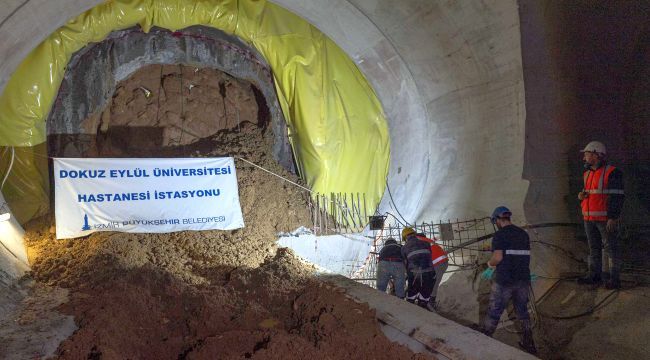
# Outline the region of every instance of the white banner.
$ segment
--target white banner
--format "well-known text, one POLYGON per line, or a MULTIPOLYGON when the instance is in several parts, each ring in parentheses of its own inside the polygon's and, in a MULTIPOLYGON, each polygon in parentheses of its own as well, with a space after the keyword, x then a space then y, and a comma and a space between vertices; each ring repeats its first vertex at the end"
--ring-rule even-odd
POLYGON ((161 233, 188 230, 209 230, 213 229, 230 230, 244 227, 238 192, 238 186, 233 158, 170 158, 162 159, 142 158, 138 159, 80 158, 54 158, 56 235, 59 239, 79 237, 98 231, 113 231, 147 233, 161 233))

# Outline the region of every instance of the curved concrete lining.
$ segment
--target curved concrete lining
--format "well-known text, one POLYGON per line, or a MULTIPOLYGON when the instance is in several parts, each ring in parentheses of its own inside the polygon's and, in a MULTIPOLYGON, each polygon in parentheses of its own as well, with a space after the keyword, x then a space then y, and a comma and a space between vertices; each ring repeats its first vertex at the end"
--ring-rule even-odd
MULTIPOLYGON (((423 98, 410 70, 401 53, 395 47, 391 38, 386 35, 385 30, 378 26, 374 18, 366 14, 356 1, 340 0, 324 2, 320 1, 279 0, 274 2, 303 17, 337 43, 353 60, 371 84, 382 104, 388 120, 391 142, 391 158, 387 182, 390 187, 395 205, 391 203, 390 198, 386 192, 380 206, 380 212, 390 211, 395 214, 395 206, 408 221, 415 221, 418 217, 420 208, 428 202, 422 199, 427 185, 428 170, 430 161, 430 125, 427 112, 423 98)), ((389 9, 395 6, 395 2, 385 1, 381 3, 389 9)))
MULTIPOLYGON (((515 222, 525 222, 523 205, 529 183, 522 179, 525 136, 525 114, 518 6, 515 0, 481 3, 471 1, 433 2, 426 1, 350 0, 324 1, 308 0, 277 0, 276 2, 309 21, 337 43, 355 62, 374 88, 388 117, 392 148, 388 182, 393 196, 384 196, 380 211, 400 212, 409 222, 481 217, 487 215, 496 205, 505 204, 515 212, 515 222)), ((0 62, 0 86, 4 84, 19 61, 46 36, 68 19, 101 2, 88 0, 63 0, 55 2, 28 1, 16 11, 4 9, 10 16, 0 28, 0 52, 7 55, 0 62)), ((14 9, 21 4, 13 3, 14 9)))
MULTIPOLYGON (((275 2, 307 20, 340 46, 358 66, 375 90, 387 116, 391 139, 391 157, 388 179, 392 197, 386 191, 379 212, 401 213, 409 222, 485 217, 497 205, 506 205, 512 209, 517 223, 525 222, 524 203, 529 183, 523 179, 525 138, 525 109, 518 4, 516 0, 481 2, 462 0, 442 2, 415 0, 392 1, 388 0, 276 0, 275 2)), ((0 53, 5 55, 0 61, 0 91, 15 68, 30 50, 67 20, 100 3, 96 0, 35 1, 12 1, 3 9, 1 18, 11 15, 0 28, 0 53)), ((461 299, 478 312, 478 306, 471 294, 461 299)), ((537 260, 542 263, 553 254, 545 254, 537 260)), ((459 279, 459 286, 468 286, 464 279, 459 279)), ((474 317, 474 312, 468 311, 468 317, 474 317)))
MULTIPOLYGON (((524 139, 523 77, 521 67, 517 5, 514 0, 498 2, 491 5, 460 2, 441 4, 414 1, 394 2, 384 0, 368 1, 335 1, 277 0, 276 3, 289 9, 311 22, 344 49, 356 63, 375 89, 389 120, 392 148, 388 182, 392 191, 394 206, 386 195, 381 206, 381 211, 392 211, 395 206, 408 221, 482 216, 497 204, 506 203, 517 214, 522 214, 527 182, 522 179, 524 139)), ((2 88, 19 61, 46 36, 68 19, 101 2, 97 1, 66 0, 57 2, 30 1, 5 8, 5 16, 11 15, 0 28, 3 40, 0 44, 0 53, 7 54, 0 64, 0 84, 2 88)))
MULTIPOLYGON (((393 199, 385 194, 380 212, 398 210, 410 222, 484 217, 497 205, 507 205, 515 212, 515 223, 569 223, 579 221, 575 194, 581 185, 578 148, 593 139, 605 140, 611 148, 618 149, 613 158, 626 170, 626 206, 636 223, 647 228, 650 169, 648 133, 650 129, 648 100, 650 68, 648 5, 644 2, 560 2, 549 0, 448 1, 404 0, 277 0, 273 1, 308 20, 338 44, 351 57, 373 87, 388 117, 392 151, 388 179, 393 199)), ((0 91, 18 64, 39 42, 69 19, 98 4, 100 0, 7 0, 0 11, 0 91)), ((553 246, 533 246, 533 272, 555 278, 563 271, 579 269, 581 243, 576 240, 576 227, 550 227, 531 230, 531 238, 553 246)), ((456 272, 441 291, 463 303, 456 310, 471 322, 478 319, 477 293, 468 285, 468 273, 456 272)), ((541 278, 536 284, 536 294, 552 283, 541 278)), ((647 241, 638 243, 639 253, 647 252, 647 241)))
MULTIPOLYGON (((334 4, 314 1, 280 0, 277 3, 304 17, 330 37, 350 55, 373 86, 388 116, 392 143, 391 165, 388 180, 396 207, 408 221, 437 221, 441 219, 479 217, 485 216, 498 204, 507 204, 523 220, 523 204, 528 185, 522 178, 525 122, 523 82, 519 33, 519 19, 516 1, 502 1, 491 4, 457 1, 444 4, 416 1, 395 2, 378 0, 373 1, 339 0, 334 4)), ((381 210, 391 210, 390 200, 385 194, 381 210)))
MULTIPOLYGON (((400 213, 409 222, 484 217, 497 205, 505 204, 515 212, 515 222, 525 222, 523 206, 528 184, 522 177, 525 134, 525 119, 518 8, 516 0, 500 1, 488 4, 469 1, 455 1, 443 3, 410 0, 399 2, 384 0, 365 1, 353 0, 322 1, 310 0, 276 0, 278 4, 306 19, 337 43, 354 61, 373 87, 387 115, 391 139, 391 159, 387 182, 392 192, 386 192, 380 206, 380 212, 400 213)), ((4 86, 13 69, 26 54, 67 19, 101 2, 91 0, 62 0, 55 3, 29 1, 11 15, 0 29, 0 52, 7 55, 0 64, 0 85, 4 86)))

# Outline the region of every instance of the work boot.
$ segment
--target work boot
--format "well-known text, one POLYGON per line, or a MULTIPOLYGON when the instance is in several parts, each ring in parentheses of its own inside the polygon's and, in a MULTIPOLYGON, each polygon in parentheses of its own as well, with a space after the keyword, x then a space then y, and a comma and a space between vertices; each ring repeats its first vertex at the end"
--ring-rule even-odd
POLYGON ((525 351, 530 354, 534 354, 533 355, 537 353, 537 350, 533 340, 531 337, 530 343, 525 343, 523 340, 519 342, 518 341, 518 345, 525 351))
POLYGON ((536 354, 537 350, 534 341, 532 331, 528 322, 524 322, 523 327, 523 333, 520 341, 518 344, 523 350, 531 354, 536 354))
POLYGON ((479 326, 479 329, 476 331, 478 331, 489 337, 492 337, 495 330, 496 329, 489 329, 484 326, 479 326))
POLYGON ((473 323, 467 326, 469 327, 469 328, 478 332, 484 333, 485 334, 484 328, 479 324, 475 324, 473 323))
POLYGON ((429 302, 419 300, 418 302, 418 306, 428 311, 432 312, 434 311, 429 308, 429 302))
POLYGON ((436 299, 435 297, 431 297, 427 305, 427 308, 431 311, 435 311, 437 306, 436 305, 436 299))

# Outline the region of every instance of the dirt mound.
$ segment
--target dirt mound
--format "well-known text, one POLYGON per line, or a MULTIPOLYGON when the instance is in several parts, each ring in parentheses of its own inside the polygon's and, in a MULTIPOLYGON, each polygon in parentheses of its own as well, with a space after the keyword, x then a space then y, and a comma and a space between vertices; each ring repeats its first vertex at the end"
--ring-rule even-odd
MULTIPOLYGON (((38 219, 28 226, 32 230, 25 234, 35 277, 39 280, 58 285, 70 286, 75 284, 86 274, 89 267, 94 265, 87 262, 90 257, 100 254, 110 255, 123 268, 134 268, 149 264, 163 269, 189 283, 196 284, 204 281, 197 270, 215 264, 234 267, 241 266, 256 267, 275 253, 277 232, 291 231, 302 225, 310 225, 310 214, 306 204, 307 194, 301 189, 244 161, 238 160, 236 164, 241 207, 246 225, 243 229, 232 231, 206 231, 200 232, 188 231, 169 234, 149 234, 95 233, 83 239, 54 240, 55 234, 54 228, 49 226, 53 219, 38 219)), ((301 181, 280 166, 271 156, 272 136, 262 131, 253 124, 248 123, 236 130, 223 130, 216 135, 202 140, 201 148, 211 148, 208 152, 192 152, 196 156, 238 156, 295 182, 301 181)), ((188 149, 176 148, 176 151, 183 152, 188 149)))
MULTIPOLYGON (((389 342, 380 331, 373 312, 364 304, 358 304, 333 288, 314 279, 311 270, 295 259, 289 250, 281 249, 258 267, 230 266, 215 262, 207 266, 193 266, 193 276, 180 277, 165 268, 147 260, 129 261, 146 252, 139 241, 129 241, 130 234, 98 234, 71 244, 67 241, 46 240, 42 242, 59 245, 54 253, 40 256, 35 265, 35 277, 70 288, 71 301, 62 307, 65 313, 74 315, 79 329, 59 347, 57 355, 63 359, 92 358, 140 358, 161 359, 172 358, 205 359, 221 358, 300 359, 310 356, 321 358, 375 358, 396 359, 420 358, 401 346, 389 342), (131 253, 125 257, 125 247, 113 254, 97 245, 106 240, 131 243, 131 253), (63 260, 60 266, 42 266, 59 257, 63 260)), ((157 234, 155 238, 159 240, 165 236, 157 234)))
MULTIPOLYGON (((228 359, 255 358, 259 359, 348 358, 402 359, 421 358, 401 346, 389 342, 382 334, 372 311, 312 277, 312 270, 295 259, 289 250, 276 248, 276 234, 311 225, 305 193, 300 189, 239 159, 236 164, 241 203, 246 227, 235 231, 182 232, 167 234, 96 233, 80 239, 56 240, 52 218, 37 219, 26 226, 26 241, 34 278, 43 283, 68 288, 71 301, 61 307, 63 311, 74 316, 79 329, 58 348, 57 355, 63 359, 124 359, 228 359)), ((110 126, 130 126, 128 119, 136 119, 134 125, 172 127, 168 122, 152 123, 153 102, 140 87, 152 88, 152 74, 136 74, 119 87, 109 114, 102 115, 104 129, 99 132, 93 156, 234 156, 246 159, 295 182, 300 181, 280 166, 271 156, 272 138, 263 121, 235 119, 244 112, 226 110, 217 113, 221 122, 203 137, 174 146, 169 144, 177 132, 164 130, 166 145, 161 148, 111 138, 110 126)), ((174 75, 165 68, 149 67, 140 71, 157 71, 167 100, 173 100, 174 75)), ((167 118, 176 112, 186 119, 199 118, 201 107, 174 108, 172 103, 161 106, 167 118)), ((224 79, 201 70, 195 73, 206 79, 224 79)), ((251 100, 250 96, 238 95, 241 109, 251 100)), ((244 94, 246 90, 227 88, 226 94, 244 94)), ((213 97, 219 86, 203 94, 213 97)), ((192 101, 210 103, 215 99, 199 99, 192 101)), ((211 89, 196 80, 200 89, 211 89)), ((232 88, 243 83, 231 81, 232 88)))

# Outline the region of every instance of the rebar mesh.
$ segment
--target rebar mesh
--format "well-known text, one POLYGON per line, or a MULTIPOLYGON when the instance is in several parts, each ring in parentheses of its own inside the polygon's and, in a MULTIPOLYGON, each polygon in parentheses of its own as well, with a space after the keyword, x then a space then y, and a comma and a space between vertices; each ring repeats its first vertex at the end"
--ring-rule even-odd
MULTIPOLYGON (((494 230, 488 218, 465 220, 431 222, 416 223, 411 226, 416 232, 436 241, 448 254, 450 268, 463 269, 476 266, 482 252, 490 251, 490 240, 494 230)), ((383 230, 377 232, 372 250, 358 271, 350 277, 371 287, 375 287, 376 277, 376 269, 379 252, 389 238, 393 238, 402 245, 401 232, 405 226, 399 225, 387 225, 383 230)))
POLYGON ((368 223, 368 213, 365 193, 332 193, 328 195, 318 193, 307 196, 307 202, 310 210, 312 221, 312 230, 315 235, 327 235, 349 233, 357 233, 362 231, 368 223))

